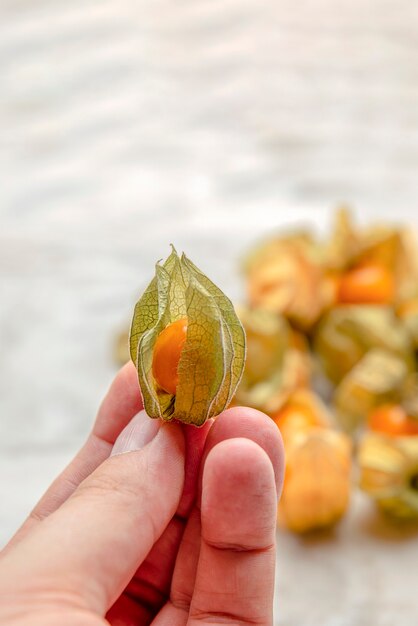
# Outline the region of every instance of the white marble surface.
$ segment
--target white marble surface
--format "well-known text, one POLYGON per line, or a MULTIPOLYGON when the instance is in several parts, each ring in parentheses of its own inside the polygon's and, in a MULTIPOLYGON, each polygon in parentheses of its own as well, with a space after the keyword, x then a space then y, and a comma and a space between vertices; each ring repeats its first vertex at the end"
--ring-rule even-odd
MULTIPOLYGON (((344 201, 357 205, 360 220, 382 217, 418 222, 418 4, 409 0, 318 0, 314 1, 182 0, 178 2, 134 0, 0 0, 0 287, 0 543, 4 543, 57 472, 69 460, 89 430, 98 402, 114 373, 111 357, 112 334, 127 322, 136 296, 150 275, 154 261, 167 254, 169 241, 188 254, 234 298, 241 297, 236 261, 252 239, 282 224, 308 220, 324 231, 335 202, 344 201)), ((365 500, 358 495, 347 519, 334 535, 304 541, 283 533, 279 536, 277 623, 283 626, 408 626, 416 620, 418 604, 413 578, 418 557, 417 537, 404 537, 375 517, 365 500)))

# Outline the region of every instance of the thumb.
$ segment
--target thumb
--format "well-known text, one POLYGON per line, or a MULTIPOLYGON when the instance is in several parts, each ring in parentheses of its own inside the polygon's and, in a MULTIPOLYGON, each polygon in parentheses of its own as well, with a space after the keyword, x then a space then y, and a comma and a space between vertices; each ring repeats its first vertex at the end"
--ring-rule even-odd
POLYGON ((132 420, 115 443, 113 455, 82 483, 69 500, 43 522, 10 553, 12 573, 8 569, 8 578, 36 581, 37 588, 44 583, 60 593, 68 593, 90 609, 104 614, 119 596, 168 524, 179 504, 184 482, 184 440, 181 428, 178 424, 163 424, 151 419, 142 411, 132 420))

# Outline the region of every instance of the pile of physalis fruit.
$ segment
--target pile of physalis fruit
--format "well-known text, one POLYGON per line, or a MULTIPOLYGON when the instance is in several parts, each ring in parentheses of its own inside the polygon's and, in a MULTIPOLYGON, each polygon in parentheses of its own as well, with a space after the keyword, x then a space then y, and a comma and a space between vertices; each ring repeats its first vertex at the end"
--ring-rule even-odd
POLYGON ((267 412, 280 428, 285 442, 287 472, 278 518, 290 529, 299 532, 332 525, 342 518, 348 508, 352 485, 356 483, 377 502, 378 506, 395 520, 418 518, 418 247, 409 229, 376 224, 361 230, 353 224, 348 211, 342 209, 337 215, 334 231, 327 240, 321 241, 308 231, 271 238, 253 250, 244 262, 249 305, 240 313, 248 336, 248 356, 244 375, 235 400, 267 412))
MULTIPOLYGON (((235 311, 229 299, 185 257, 173 252, 164 263, 157 263, 155 276, 136 306, 130 334, 130 355, 136 366, 145 408, 150 417, 183 422, 199 426, 231 405, 251 406, 267 413, 281 430, 286 450, 286 476, 278 517, 280 524, 297 533, 331 526, 343 517, 348 508, 352 489, 357 482, 394 521, 418 517, 418 249, 410 230, 383 225, 360 228, 353 225, 348 211, 340 210, 332 234, 324 241, 308 231, 277 235, 261 243, 245 257, 244 268, 248 302, 235 311)), ((121 361, 126 356, 119 347, 121 361)))

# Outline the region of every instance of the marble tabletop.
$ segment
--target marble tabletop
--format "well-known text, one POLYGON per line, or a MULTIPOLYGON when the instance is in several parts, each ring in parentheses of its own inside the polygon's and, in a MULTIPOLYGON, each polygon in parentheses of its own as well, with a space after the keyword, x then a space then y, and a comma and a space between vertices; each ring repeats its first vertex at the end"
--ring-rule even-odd
MULTIPOLYGON (((238 262, 245 248, 258 237, 281 226, 307 221, 321 232, 328 228, 334 206, 341 201, 353 205, 361 222, 377 218, 418 223, 418 4, 409 0, 306 0, 300 1, 201 0, 181 2, 133 0, 0 0, 0 289, 0 544, 4 544, 58 471, 69 461, 87 434, 99 402, 115 372, 112 355, 114 333, 127 325, 134 301, 151 274, 154 262, 168 253, 170 241, 183 250, 237 301, 243 296, 238 262)), ((380 519, 364 496, 355 494, 349 515, 333 533, 303 539, 279 533, 276 622, 281 626, 409 626, 417 618, 418 602, 413 578, 418 558, 418 537, 401 533, 380 519)))

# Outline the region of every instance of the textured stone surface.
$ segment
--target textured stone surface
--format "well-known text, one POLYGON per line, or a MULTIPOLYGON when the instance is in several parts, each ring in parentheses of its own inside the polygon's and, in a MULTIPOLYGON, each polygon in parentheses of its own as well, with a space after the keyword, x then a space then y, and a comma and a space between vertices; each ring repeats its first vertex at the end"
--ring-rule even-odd
MULTIPOLYGON (((1 302, 0 315, 0 543, 4 542, 86 435, 98 403, 115 371, 111 359, 113 333, 128 321, 135 298, 150 276, 155 259, 166 256, 171 241, 188 255, 236 300, 241 294, 236 262, 250 240, 277 226, 307 219, 324 231, 335 202, 344 201, 357 205, 359 218, 400 218, 417 223, 418 169, 418 4, 405 0, 295 1, 206 0, 188 1, 102 0, 2 0, 0 28, 0 173, 1 202, 0 259, 1 302)), ((358 495, 348 518, 335 535, 303 541, 283 533, 279 536, 278 623, 284 626, 383 626, 412 624, 418 606, 412 579, 418 556, 417 538, 402 536, 375 518, 367 503, 358 495)))

